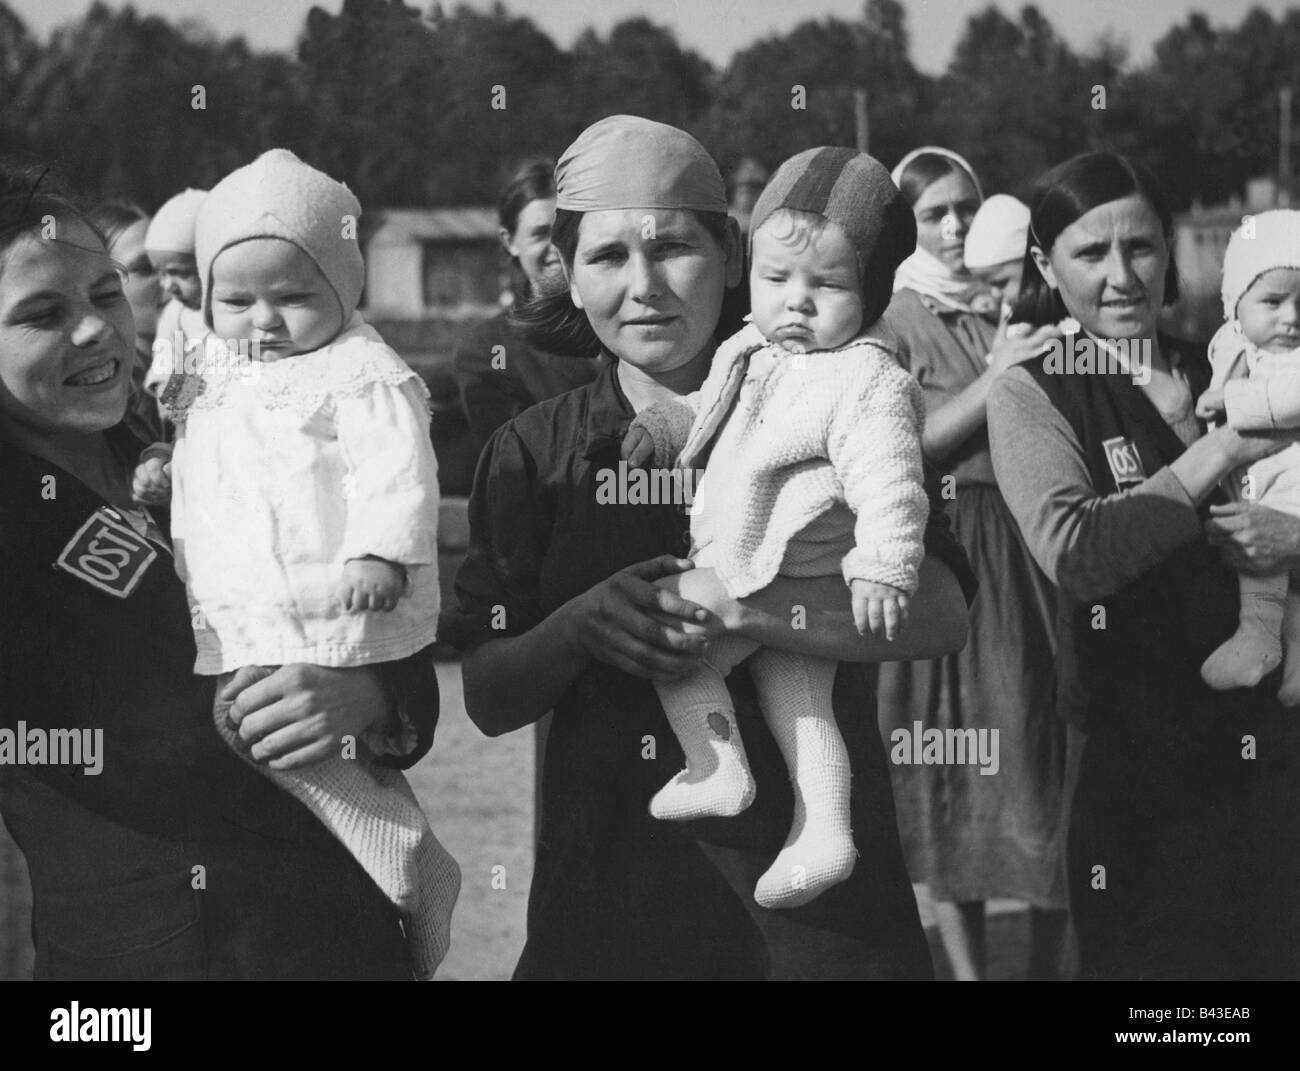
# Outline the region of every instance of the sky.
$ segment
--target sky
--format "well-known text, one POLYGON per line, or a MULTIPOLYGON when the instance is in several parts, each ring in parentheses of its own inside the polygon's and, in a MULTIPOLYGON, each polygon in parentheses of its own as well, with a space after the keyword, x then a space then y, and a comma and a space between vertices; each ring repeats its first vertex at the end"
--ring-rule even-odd
MULTIPOLYGON (((862 0, 505 0, 510 13, 527 16, 566 49, 589 24, 602 33, 626 17, 643 16, 674 29, 681 44, 702 54, 717 66, 725 66, 731 55, 762 37, 787 31, 805 19, 831 17, 854 20, 862 9, 862 0)), ((1128 45, 1131 60, 1139 64, 1150 58, 1151 43, 1193 11, 1205 11, 1215 25, 1236 25, 1251 7, 1261 7, 1277 15, 1297 3, 1286 0, 1036 0, 1036 6, 1073 47, 1085 48, 1107 29, 1128 45)), ((173 21, 191 17, 201 18, 222 36, 243 35, 254 48, 290 50, 312 5, 338 12, 343 0, 193 0, 133 0, 137 10, 163 15, 173 21)), ((908 14, 913 62, 927 74, 943 71, 969 14, 984 9, 991 0, 902 0, 908 14)), ((82 16, 90 0, 3 0, 43 39, 54 27, 82 16)), ((996 0, 996 6, 1012 17, 1023 5, 1020 0, 996 0)), ((430 0, 407 0, 409 6, 427 10, 430 0)), ((489 0, 474 0, 468 5, 485 11, 489 0)), ((457 6, 456 0, 442 0, 447 11, 457 6)), ((112 8, 124 6, 122 0, 107 0, 112 8)))

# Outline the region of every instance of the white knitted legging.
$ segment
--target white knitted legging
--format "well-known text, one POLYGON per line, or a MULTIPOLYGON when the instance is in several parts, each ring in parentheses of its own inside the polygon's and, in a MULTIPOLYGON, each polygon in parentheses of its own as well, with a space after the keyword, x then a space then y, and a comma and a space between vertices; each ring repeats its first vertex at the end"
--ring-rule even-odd
POLYGON ((850 770, 847 750, 834 718, 832 698, 837 662, 765 648, 733 635, 714 642, 708 661, 685 680, 655 683, 666 715, 686 757, 686 767, 651 800, 650 811, 655 817, 676 820, 739 814, 751 804, 756 792, 725 678, 732 668, 751 654, 750 667, 765 720, 783 756, 793 787, 795 808, 792 828, 782 852, 756 885, 755 898, 763 907, 786 908, 802 905, 851 874, 856 857, 850 822, 850 770))
MULTIPOLYGON (((216 701, 213 719, 220 735, 235 753, 300 802, 347 848, 403 916, 403 928, 417 979, 430 979, 449 949, 451 915, 462 884, 459 866, 434 835, 404 775, 366 760, 332 757, 304 769, 288 771, 272 769, 253 760, 226 717, 232 704, 216 701)), ((218 678, 218 694, 234 675, 227 673, 218 678)))

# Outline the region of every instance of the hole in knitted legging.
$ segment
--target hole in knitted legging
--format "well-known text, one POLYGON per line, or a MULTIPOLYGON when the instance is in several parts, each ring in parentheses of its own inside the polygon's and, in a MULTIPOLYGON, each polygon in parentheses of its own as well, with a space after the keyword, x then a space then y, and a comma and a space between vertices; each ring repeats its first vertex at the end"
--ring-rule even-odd
POLYGON ((731 728, 729 720, 723 715, 717 712, 713 712, 708 715, 706 721, 713 733, 721 739, 725 741, 729 741, 731 734, 731 728))

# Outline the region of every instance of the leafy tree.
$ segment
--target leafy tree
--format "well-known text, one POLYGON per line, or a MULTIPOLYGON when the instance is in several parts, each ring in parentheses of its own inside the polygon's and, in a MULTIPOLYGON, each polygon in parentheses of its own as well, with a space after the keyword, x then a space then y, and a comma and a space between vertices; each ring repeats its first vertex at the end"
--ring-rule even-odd
POLYGON ((836 19, 802 21, 788 35, 770 36, 737 53, 720 80, 713 106, 703 126, 707 141, 725 171, 745 156, 753 156, 771 168, 797 151, 823 144, 855 145, 854 88, 868 89, 872 154, 891 161, 916 144, 926 125, 919 109, 926 82, 910 62, 904 10, 895 0, 869 0, 860 24, 836 19))

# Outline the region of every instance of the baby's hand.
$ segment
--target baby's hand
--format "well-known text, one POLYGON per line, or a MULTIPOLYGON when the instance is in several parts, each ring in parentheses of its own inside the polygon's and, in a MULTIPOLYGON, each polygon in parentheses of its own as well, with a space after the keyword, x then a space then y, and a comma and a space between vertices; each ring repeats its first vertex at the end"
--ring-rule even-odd
POLYGON ((1221 387, 1205 391, 1196 402, 1196 415, 1203 420, 1217 420, 1225 413, 1224 391, 1221 387))
POLYGON ((851 598, 854 621, 859 634, 865 635, 868 628, 874 636, 878 637, 883 633, 888 641, 894 641, 907 617, 908 597, 902 590, 888 585, 854 578, 851 582, 851 598))
POLYGON ((648 462, 653 461, 655 453, 654 441, 648 430, 642 426, 633 425, 629 429, 623 440, 621 448, 621 458, 629 463, 629 468, 644 468, 648 462))
POLYGON ((395 608, 405 589, 405 571, 399 566, 379 558, 368 557, 351 559, 344 564, 343 578, 336 590, 336 594, 346 610, 353 613, 371 610, 388 612, 395 608))
POLYGON ((134 471, 132 485, 132 496, 136 502, 146 505, 163 505, 169 502, 171 494, 171 462, 158 455, 152 455, 137 465, 134 471))

